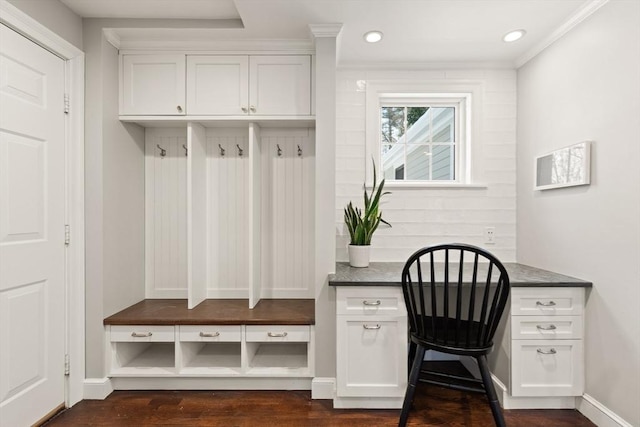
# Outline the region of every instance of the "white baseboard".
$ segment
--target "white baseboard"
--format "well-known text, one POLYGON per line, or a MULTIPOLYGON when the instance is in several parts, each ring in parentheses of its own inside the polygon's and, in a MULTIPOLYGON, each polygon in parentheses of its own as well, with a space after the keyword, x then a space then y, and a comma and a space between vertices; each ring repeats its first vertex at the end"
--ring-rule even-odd
POLYGON ((283 377, 243 377, 239 378, 219 377, 115 377, 110 379, 114 390, 311 390, 311 378, 283 377))
POLYGON ((333 401, 333 405, 334 409, 401 409, 405 397, 392 398, 370 397, 336 397, 333 401))
POLYGON ((104 400, 108 396, 114 391, 110 378, 89 378, 84 380, 83 393, 83 399, 88 400, 104 400))
POLYGON ((581 413, 591 421, 600 427, 631 427, 633 426, 615 413, 591 396, 585 393, 582 397, 576 397, 576 406, 579 412, 581 413))
POLYGON ((311 399, 333 399, 335 395, 335 378, 316 377, 312 380, 311 387, 311 399))
POLYGON ((572 396, 544 397, 514 397, 509 395, 506 386, 493 374, 492 378, 501 406, 505 409, 576 409, 576 398, 572 396))

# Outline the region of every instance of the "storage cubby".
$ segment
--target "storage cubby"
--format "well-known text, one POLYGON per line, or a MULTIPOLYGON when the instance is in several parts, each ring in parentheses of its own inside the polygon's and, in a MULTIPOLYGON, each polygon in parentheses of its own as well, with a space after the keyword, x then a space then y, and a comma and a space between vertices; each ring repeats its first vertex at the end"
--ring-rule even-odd
POLYGON ((262 298, 313 298, 313 292, 314 181, 315 135, 312 127, 277 127, 277 121, 264 128, 256 123, 241 123, 235 127, 222 127, 224 121, 187 123, 185 127, 147 127, 145 132, 146 254, 146 298, 189 298, 191 308, 206 298, 249 298, 252 307, 262 298))
POLYGON ((112 345, 112 354, 113 356, 111 373, 114 375, 151 376, 175 374, 175 346, 173 342, 114 342, 112 345))
POLYGON ((206 375, 223 375, 228 376, 239 375, 242 373, 241 366, 241 342, 235 342, 209 343, 195 342, 181 342, 182 361, 182 367, 179 374, 206 375))
POLYGON ((248 374, 266 374, 270 375, 285 374, 297 374, 301 371, 307 371, 309 367, 308 356, 308 343, 247 343, 248 369, 248 374))

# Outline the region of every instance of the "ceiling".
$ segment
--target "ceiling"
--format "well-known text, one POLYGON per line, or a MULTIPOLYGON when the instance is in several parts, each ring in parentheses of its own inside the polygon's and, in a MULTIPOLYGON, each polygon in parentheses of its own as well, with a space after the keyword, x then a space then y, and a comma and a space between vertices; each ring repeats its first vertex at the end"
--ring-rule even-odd
POLYGON ((60 0, 81 17, 180 19, 185 20, 183 29, 178 21, 173 30, 154 28, 153 22, 146 28, 122 30, 120 36, 155 39, 164 31, 170 37, 183 40, 204 37, 223 40, 310 40, 309 24, 342 23, 338 61, 341 66, 374 64, 483 63, 514 65, 521 58, 549 40, 552 35, 595 1, 591 0, 60 0), (512 29, 524 29, 528 32, 523 39, 509 44, 502 41, 502 36, 512 29), (370 30, 381 30, 384 34, 383 40, 375 44, 364 43, 363 34, 370 30), (238 28, 230 28, 227 20, 239 20, 238 28))

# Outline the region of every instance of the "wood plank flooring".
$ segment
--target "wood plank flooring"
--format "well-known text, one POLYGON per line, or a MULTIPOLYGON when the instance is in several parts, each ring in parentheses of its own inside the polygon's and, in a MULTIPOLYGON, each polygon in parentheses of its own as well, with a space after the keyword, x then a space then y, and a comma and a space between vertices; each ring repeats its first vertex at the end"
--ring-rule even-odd
MULTIPOLYGON (((312 400, 309 391, 116 391, 103 401, 82 401, 72 408, 61 413, 44 425, 48 427, 61 426, 173 426, 278 427, 397 426, 400 410, 341 410, 333 409, 331 400, 312 400)), ((470 427, 493 426, 493 420, 485 396, 478 394, 461 392, 423 384, 419 384, 409 422, 409 426, 461 426, 470 427)), ((509 427, 572 427, 595 426, 576 410, 507 410, 504 416, 509 427)))

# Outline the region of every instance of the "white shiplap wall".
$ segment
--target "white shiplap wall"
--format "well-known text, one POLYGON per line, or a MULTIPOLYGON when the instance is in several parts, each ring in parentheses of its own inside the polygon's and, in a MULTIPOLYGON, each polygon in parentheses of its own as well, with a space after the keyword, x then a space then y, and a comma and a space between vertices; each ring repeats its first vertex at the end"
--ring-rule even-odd
POLYGON ((480 138, 471 142, 479 157, 479 161, 473 164, 475 180, 487 186, 482 188, 452 188, 409 189, 391 188, 392 194, 385 197, 382 207, 383 217, 392 224, 392 229, 382 225, 375 234, 372 243, 371 261, 405 261, 411 253, 424 246, 448 242, 465 242, 485 247, 505 262, 515 261, 516 197, 516 70, 472 70, 376 71, 355 69, 337 71, 336 181, 336 225, 337 229, 336 250, 338 261, 348 261, 347 248, 349 237, 343 221, 343 209, 351 199, 358 207, 363 205, 362 185, 365 175, 365 148, 366 126, 366 90, 361 83, 369 80, 418 81, 479 82, 483 88, 483 109, 475 118, 480 121, 480 138), (484 245, 484 231, 488 226, 495 227, 495 245, 484 245))

